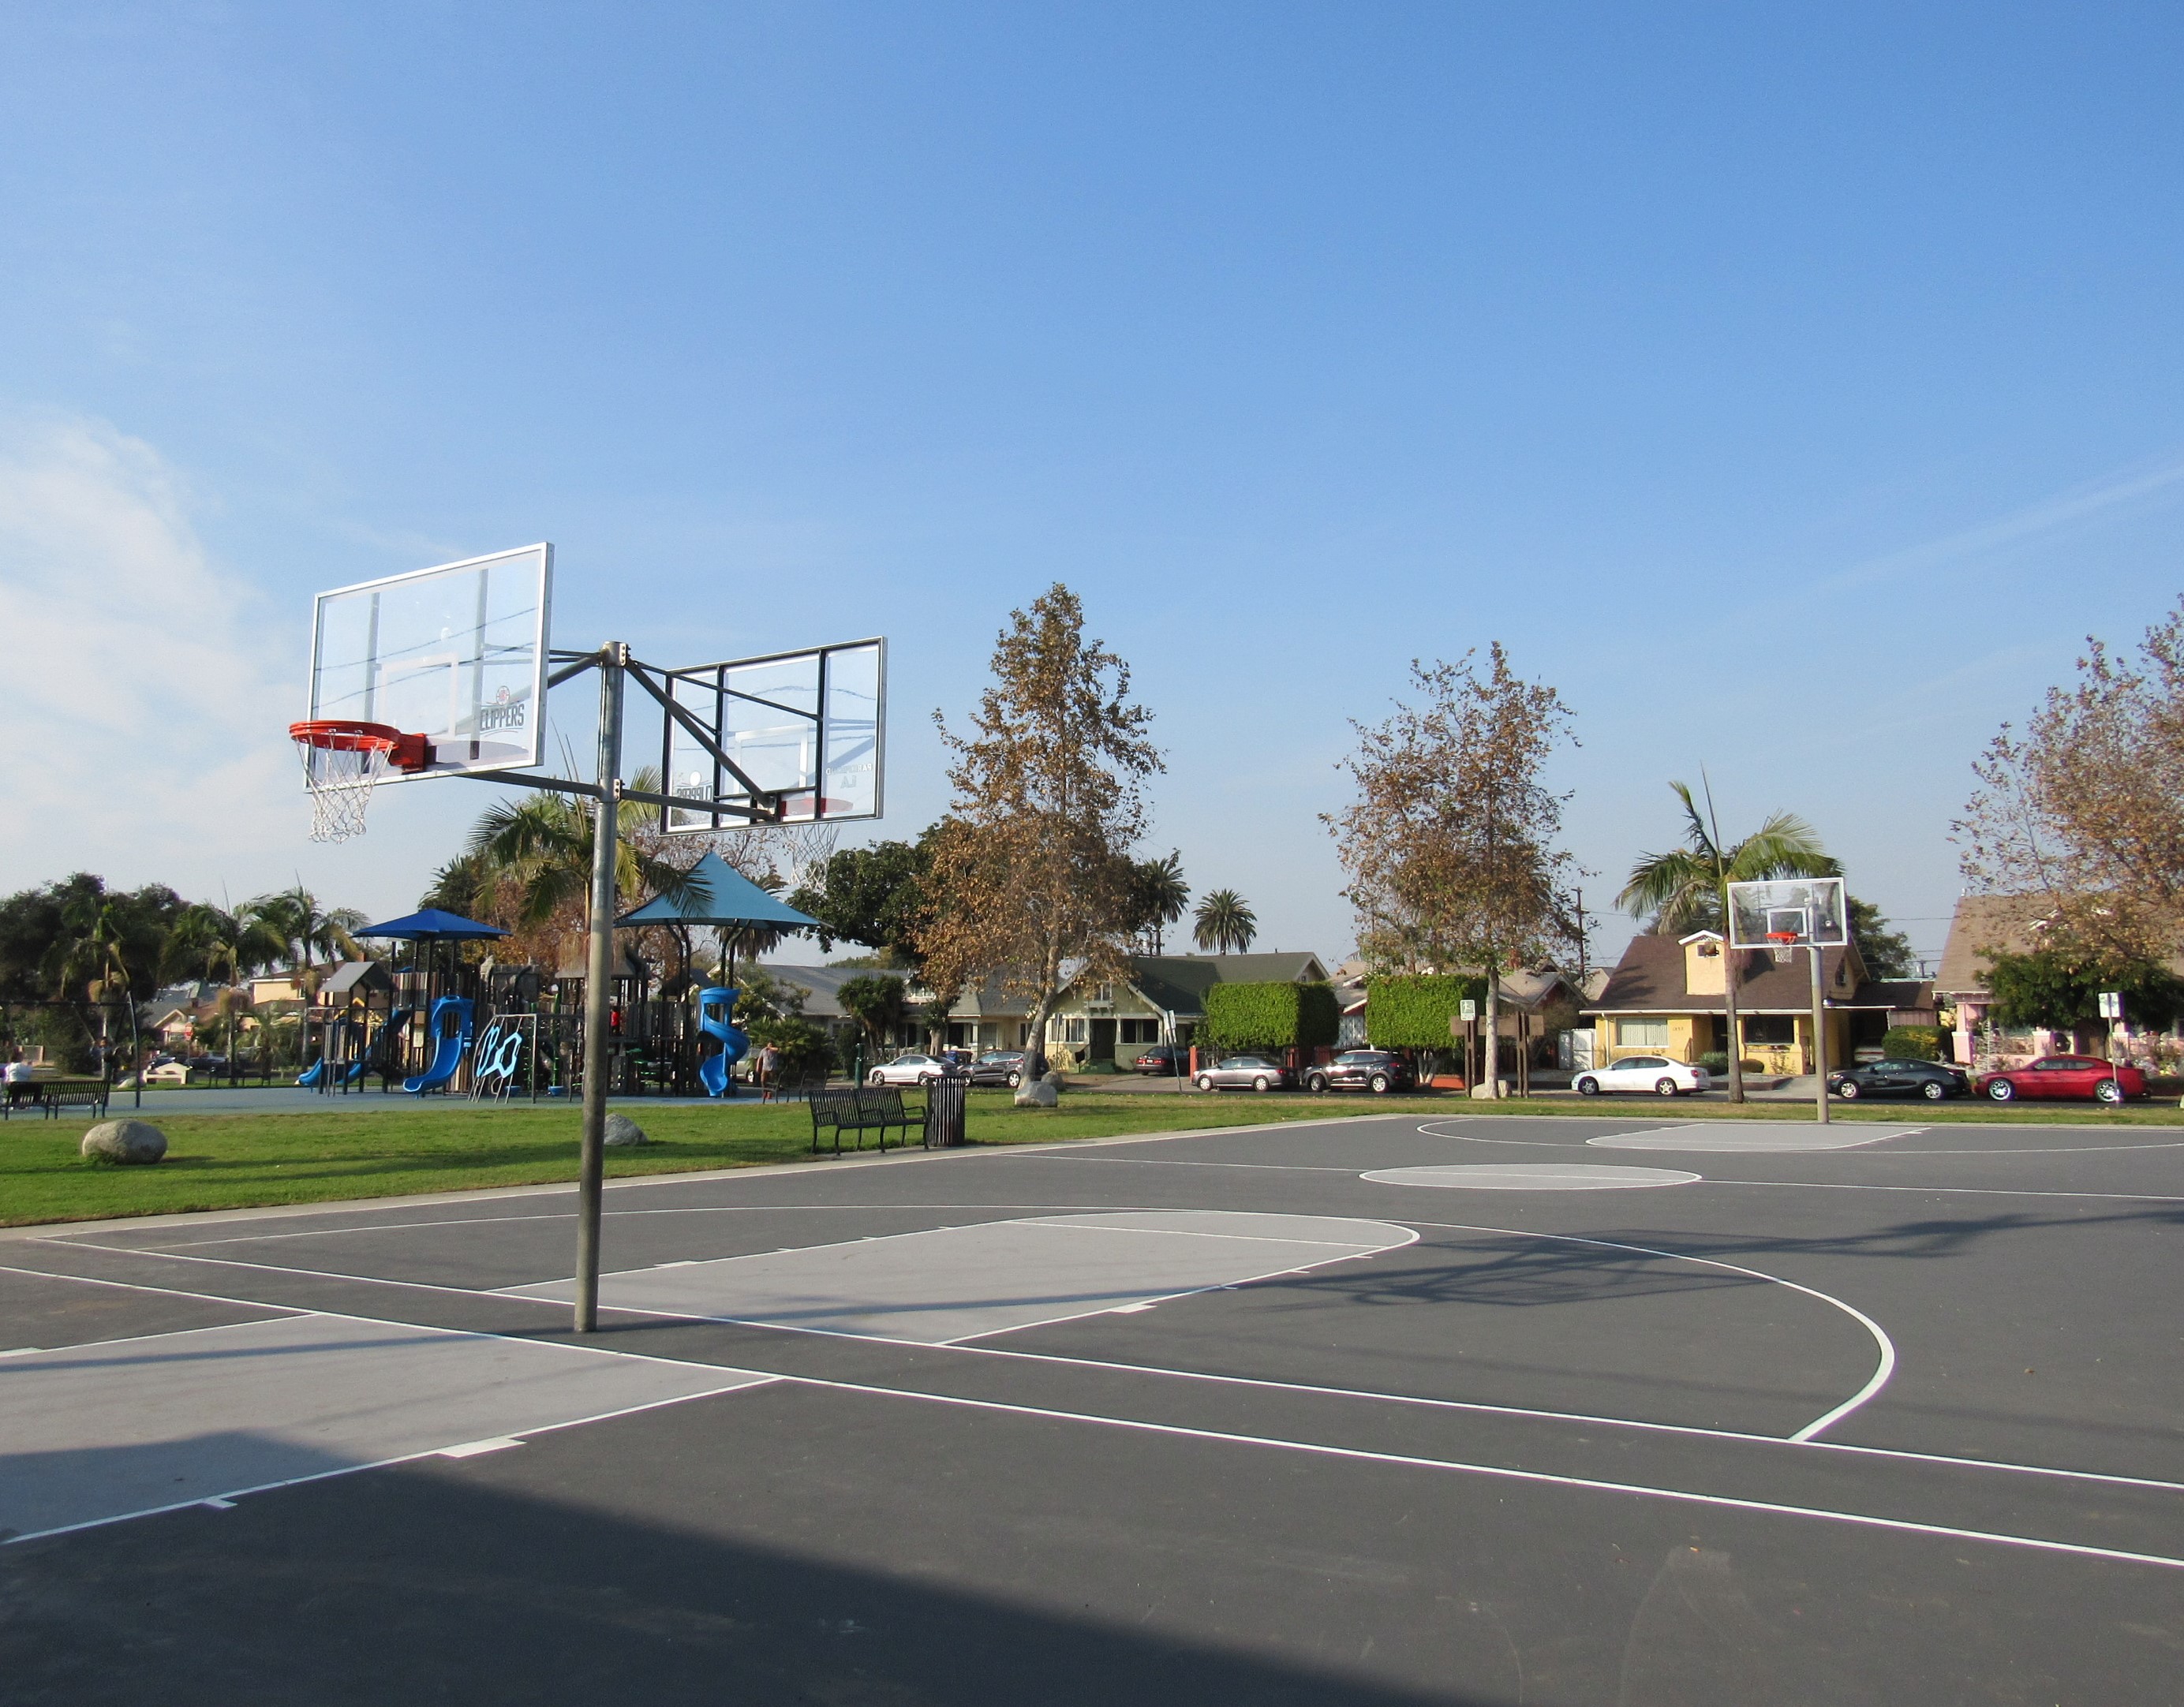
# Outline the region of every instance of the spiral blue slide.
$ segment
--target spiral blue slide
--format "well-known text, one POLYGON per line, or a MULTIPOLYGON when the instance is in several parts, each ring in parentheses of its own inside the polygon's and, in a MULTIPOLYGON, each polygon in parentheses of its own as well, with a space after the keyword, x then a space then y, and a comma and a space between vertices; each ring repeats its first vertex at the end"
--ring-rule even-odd
POLYGON ((698 1074, 710 1097, 720 1098, 731 1092, 733 1067, 749 1054, 749 1036, 733 1022, 733 1008, 740 991, 733 987, 704 987, 699 993, 699 1025, 702 1032, 720 1041, 722 1047, 718 1053, 706 1056, 699 1063, 698 1074))
POLYGON ((435 1039, 436 1054, 425 1073, 404 1080, 404 1092, 418 1094, 445 1087, 456 1073, 471 1043, 474 1004, 470 998, 444 995, 434 1001, 429 1018, 428 1034, 435 1039), (452 1030, 443 1031, 443 1020, 452 1016, 455 1023, 452 1030))

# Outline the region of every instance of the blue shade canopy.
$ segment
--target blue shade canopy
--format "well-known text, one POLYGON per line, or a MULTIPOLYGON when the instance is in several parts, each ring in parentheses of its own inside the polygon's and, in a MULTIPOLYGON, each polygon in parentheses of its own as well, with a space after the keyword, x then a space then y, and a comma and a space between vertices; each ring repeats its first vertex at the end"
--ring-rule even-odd
POLYGON ((733 928, 797 929, 816 927, 817 921, 781 902, 726 863, 716 853, 708 852, 689 874, 688 892, 678 900, 662 895, 617 920, 618 926, 632 926, 674 923, 733 928))
POLYGON ((353 935, 359 938, 392 938, 416 941, 496 938, 510 934, 502 929, 437 909, 427 909, 415 914, 355 931, 353 935))

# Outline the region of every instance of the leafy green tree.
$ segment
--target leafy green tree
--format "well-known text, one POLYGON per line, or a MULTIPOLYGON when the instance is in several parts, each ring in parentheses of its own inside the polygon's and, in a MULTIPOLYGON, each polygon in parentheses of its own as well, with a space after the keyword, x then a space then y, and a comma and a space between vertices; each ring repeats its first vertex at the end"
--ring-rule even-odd
MULTIPOLYGON (((590 800, 543 792, 490 807, 473 823, 463 858, 475 863, 476 880, 505 881, 514 898, 510 917, 492 920, 523 928, 538 928, 565 913, 582 916, 588 913, 596 815, 590 800)), ((636 905, 660 894, 679 898, 689 890, 685 873, 650 852, 630 831, 635 815, 624 813, 618 817, 616 891, 626 904, 636 905)), ((631 786, 642 792, 661 792, 658 770, 647 766, 632 777, 631 786)))
MULTIPOLYGON (((1617 902, 1635 916, 1651 913, 1650 930, 1668 934, 1724 929, 1729 884, 1743 881, 1841 875, 1841 865, 1825 853, 1816 831, 1802 820, 1786 812, 1773 813, 1753 833, 1734 843, 1723 844, 1709 801, 1703 814, 1687 784, 1675 781, 1669 785, 1681 803, 1685 821, 1685 844, 1665 853, 1641 854, 1617 902)), ((1724 1001, 1727 1033, 1732 1042, 1740 1037, 1733 955, 1724 961, 1724 1001)), ((1738 1104, 1744 1100, 1741 1051, 1734 1048, 1728 1052, 1729 1099, 1738 1104)))
POLYGON ((933 842, 940 826, 930 826, 916 843, 885 840, 867 848, 839 850, 820 868, 817 882, 802 886, 788 898, 788 904, 821 921, 817 936, 822 952, 831 953, 837 942, 847 941, 890 953, 906 970, 918 965, 917 938, 928 912, 923 883, 930 867, 933 842))
POLYGON ((1200 949, 1212 948, 1221 954, 1247 951, 1256 935, 1256 914, 1235 891, 1223 888, 1203 896, 1194 915, 1194 939, 1200 949))
POLYGON ((2115 959, 2066 944, 2053 944, 2022 954, 1983 948, 1990 966, 1986 982, 1993 998, 1991 1016, 2001 1025, 2066 1031, 2098 1020, 2098 994, 2108 990, 2121 993, 2126 1018, 2136 1026, 2165 1030, 2184 1010, 2184 982, 2162 967, 2148 962, 2115 959))
POLYGON ((1846 898, 1849 928, 1869 976, 1877 979, 1908 979, 1916 975, 1917 961, 1907 934, 1888 929, 1888 922, 1877 906, 1852 895, 1846 898))
POLYGON ((867 975, 844 981, 837 992, 837 999, 843 1010, 858 1021, 876 1053, 884 1046, 886 1036, 902 1023, 907 1011, 905 980, 880 975, 867 975))

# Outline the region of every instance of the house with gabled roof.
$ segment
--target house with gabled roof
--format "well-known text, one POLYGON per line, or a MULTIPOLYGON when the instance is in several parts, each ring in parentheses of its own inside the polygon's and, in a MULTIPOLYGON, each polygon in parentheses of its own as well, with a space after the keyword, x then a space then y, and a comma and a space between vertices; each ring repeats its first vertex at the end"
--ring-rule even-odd
POLYGON ((1204 1020, 1206 993, 1222 982, 1324 982, 1329 975, 1321 958, 1306 951, 1129 957, 1122 981, 1073 980, 1069 985, 1048 1027, 1049 1052, 1065 1048, 1083 1062, 1128 1059, 1128 1053, 1158 1043, 1188 1044, 1204 1020))
MULTIPOLYGON (((1598 998, 1580 1010, 1596 1022, 1595 1060, 1603 1065, 1630 1054, 1662 1054, 1688 1063, 1728 1050, 1726 980, 1736 976, 1743 1056, 1771 1074, 1799 1075, 1813 1070, 1813 1004, 1807 951, 1732 950, 1719 932, 1704 929, 1681 937, 1643 933, 1633 938, 1598 998)), ((1932 985, 1914 980, 1874 981, 1853 943, 1820 950, 1828 1060, 1833 1065, 1851 1061, 1859 1048, 1876 1049, 1891 1024, 1933 1024, 1932 985)))

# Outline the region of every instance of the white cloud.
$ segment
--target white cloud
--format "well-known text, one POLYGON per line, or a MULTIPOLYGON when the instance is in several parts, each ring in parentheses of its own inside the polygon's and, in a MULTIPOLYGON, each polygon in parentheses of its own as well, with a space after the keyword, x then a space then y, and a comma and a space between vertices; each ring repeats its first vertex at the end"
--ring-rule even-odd
POLYGON ((296 842, 301 809, 286 742, 268 736, 285 724, 293 695, 284 624, 269 634, 267 614, 254 588, 214 562, 192 526, 188 493, 155 449, 100 422, 47 420, 0 428, 0 885, 12 889, 88 868, 123 884, 159 880, 204 893, 218 886, 230 850, 296 842))

